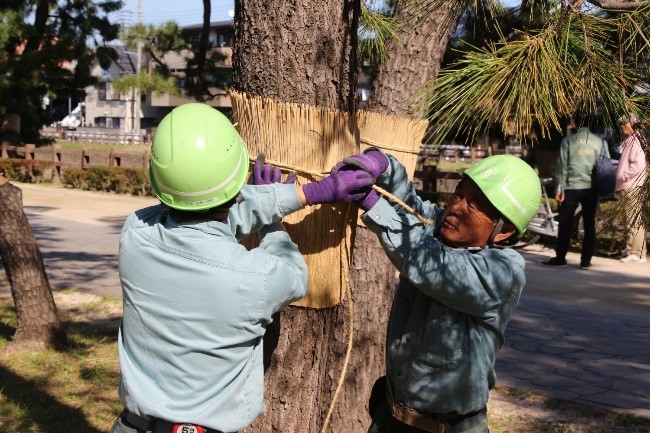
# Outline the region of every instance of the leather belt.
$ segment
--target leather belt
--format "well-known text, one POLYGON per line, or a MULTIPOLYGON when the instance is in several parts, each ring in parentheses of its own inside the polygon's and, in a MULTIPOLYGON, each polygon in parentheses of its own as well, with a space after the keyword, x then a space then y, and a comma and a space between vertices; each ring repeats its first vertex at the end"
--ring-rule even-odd
POLYGON ((445 433, 445 424, 430 417, 425 416, 416 410, 400 403, 389 397, 388 396, 388 401, 391 411, 393 417, 399 421, 412 427, 432 433, 445 433))
POLYGON ((483 422, 487 422, 487 412, 486 408, 465 415, 455 414, 438 415, 422 413, 395 400, 388 396, 388 401, 393 418, 409 426, 431 433, 446 433, 463 432, 483 422))

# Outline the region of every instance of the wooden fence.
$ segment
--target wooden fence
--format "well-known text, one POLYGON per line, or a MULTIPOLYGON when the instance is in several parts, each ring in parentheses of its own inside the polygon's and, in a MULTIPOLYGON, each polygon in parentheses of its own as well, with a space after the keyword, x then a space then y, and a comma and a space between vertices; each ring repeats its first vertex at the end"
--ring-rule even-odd
MULTIPOLYGON (((83 147, 76 149, 63 148, 59 145, 40 148, 28 143, 24 146, 14 146, 2 141, 2 148, 0 159, 14 158, 49 162, 52 168, 52 182, 59 182, 62 172, 67 168, 85 169, 92 166, 135 167, 149 169, 150 157, 150 150, 139 151, 124 149, 96 150, 83 147)), ((423 153, 417 164, 413 182, 417 189, 429 192, 453 192, 460 178, 456 172, 442 172, 437 170, 437 164, 441 159, 455 161, 475 162, 491 154, 506 153, 521 155, 519 149, 506 149, 498 151, 484 151, 473 149, 453 149, 453 152, 447 152, 443 149, 429 154, 423 153)), ((92 143, 98 143, 95 138, 92 143)))
POLYGON ((28 143, 24 146, 14 146, 2 141, 0 160, 11 158, 47 162, 52 168, 52 182, 59 182, 62 172, 68 168, 85 169, 92 166, 104 166, 141 168, 148 169, 150 160, 150 150, 139 151, 118 149, 103 150, 96 150, 83 147, 76 149, 66 149, 58 145, 40 148, 28 143))
POLYGON ((40 131, 41 137, 59 141, 86 143, 115 144, 143 144, 150 145, 152 138, 152 131, 148 130, 145 134, 140 135, 108 129, 93 129, 89 128, 85 129, 69 130, 58 128, 44 128, 40 131))

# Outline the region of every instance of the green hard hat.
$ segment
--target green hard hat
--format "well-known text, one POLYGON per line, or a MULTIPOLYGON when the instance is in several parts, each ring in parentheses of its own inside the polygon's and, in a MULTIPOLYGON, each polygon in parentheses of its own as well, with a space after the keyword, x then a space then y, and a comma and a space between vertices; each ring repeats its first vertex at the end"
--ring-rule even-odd
POLYGON ((228 118, 215 109, 205 104, 197 103, 188 103, 175 108, 162 119, 154 135, 151 152, 150 177, 154 193, 165 204, 175 209, 200 211, 220 205, 237 196, 248 176, 248 151, 244 142, 228 118))
POLYGON ((473 180, 496 209, 517 228, 520 235, 524 233, 528 225, 538 210, 541 200, 541 184, 538 176, 528 164, 516 156, 510 155, 496 155, 483 159, 478 163, 464 171, 463 175, 473 180))

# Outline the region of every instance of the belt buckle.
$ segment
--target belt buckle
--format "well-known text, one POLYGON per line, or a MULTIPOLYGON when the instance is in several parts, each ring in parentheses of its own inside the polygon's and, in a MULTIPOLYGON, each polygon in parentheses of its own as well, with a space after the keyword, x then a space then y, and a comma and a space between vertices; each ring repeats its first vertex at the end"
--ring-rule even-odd
POLYGON ((179 424, 173 424, 172 433, 208 433, 204 427, 197 425, 185 423, 179 424))

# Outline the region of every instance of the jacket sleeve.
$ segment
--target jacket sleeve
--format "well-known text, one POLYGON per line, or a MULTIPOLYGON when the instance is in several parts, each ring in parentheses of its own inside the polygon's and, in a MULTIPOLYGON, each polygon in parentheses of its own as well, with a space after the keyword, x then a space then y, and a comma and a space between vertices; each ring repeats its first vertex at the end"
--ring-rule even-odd
POLYGON ((303 297, 307 291, 307 265, 296 244, 291 240, 282 223, 278 222, 264 226, 260 231, 260 248, 269 254, 268 267, 268 283, 267 298, 265 304, 267 310, 263 313, 270 323, 272 314, 281 310, 289 304, 303 297))
POLYGON ((611 159, 611 154, 610 154, 608 142, 605 140, 603 140, 604 157, 609 159, 610 157, 611 159))
POLYGON ((567 176, 568 168, 568 162, 569 142, 566 136, 561 142, 560 149, 556 165, 555 178, 556 191, 560 191, 564 192, 566 187, 567 176))
POLYGON ((281 220, 281 218, 303 208, 299 200, 295 185, 274 183, 269 185, 245 185, 240 192, 240 200, 229 209, 228 222, 233 233, 238 240, 246 236, 257 231, 265 226, 281 220))
MULTIPOLYGON (((423 200, 417 195, 416 190, 409 178, 405 168, 393 155, 386 154, 389 160, 389 165, 386 171, 381 175, 377 181, 377 185, 386 190, 414 209, 417 213, 428 218, 435 213, 435 205, 423 200)), ((402 210, 402 206, 394 202, 393 206, 398 211, 402 210)))
POLYGON ((642 175, 647 168, 644 151, 639 141, 636 137, 633 136, 624 142, 622 155, 621 156, 617 172, 617 187, 620 185, 633 180, 642 175))
POLYGON ((400 215, 383 205, 374 207, 362 217, 368 228, 377 234, 387 255, 399 271, 401 278, 405 278, 420 291, 452 309, 490 321, 498 328, 504 311, 504 305, 511 305, 513 311, 525 283, 524 260, 516 251, 508 249, 484 249, 476 251, 446 247, 435 235, 433 227, 426 227, 408 215, 400 215))

